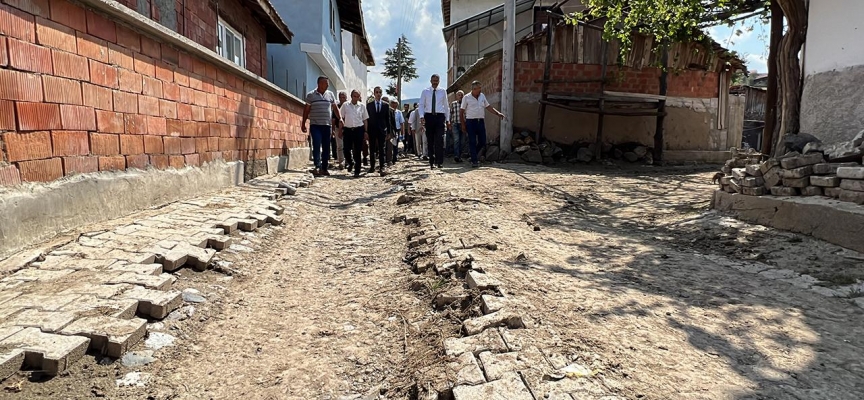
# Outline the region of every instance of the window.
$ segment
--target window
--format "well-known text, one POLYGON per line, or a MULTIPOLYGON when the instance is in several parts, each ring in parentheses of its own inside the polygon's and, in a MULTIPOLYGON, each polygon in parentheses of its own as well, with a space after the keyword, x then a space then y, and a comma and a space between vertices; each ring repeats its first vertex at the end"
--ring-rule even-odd
POLYGON ((229 26, 226 22, 219 18, 218 23, 218 35, 217 52, 222 56, 240 66, 245 68, 245 41, 242 35, 236 30, 229 26))
POLYGON ((329 1, 330 9, 330 26, 331 32, 335 37, 336 31, 336 25, 337 13, 333 0, 329 1))

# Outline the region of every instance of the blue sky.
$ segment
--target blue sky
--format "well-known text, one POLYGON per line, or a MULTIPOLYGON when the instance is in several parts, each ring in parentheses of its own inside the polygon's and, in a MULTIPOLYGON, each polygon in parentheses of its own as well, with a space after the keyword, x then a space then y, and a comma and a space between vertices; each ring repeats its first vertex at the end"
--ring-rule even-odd
MULTIPOLYGON (((443 22, 439 0, 366 0, 362 3, 366 28, 376 63, 370 70, 368 77, 368 87, 381 86, 386 88, 389 80, 381 75, 383 68, 385 51, 393 47, 402 33, 408 38, 414 53, 419 78, 403 84, 403 98, 418 98, 423 89, 429 85, 429 78, 434 72, 442 75, 442 85, 446 85, 447 55, 446 48, 442 32, 443 22)), ((756 17, 736 23, 733 27, 719 26, 708 29, 708 34, 723 46, 737 51, 746 62, 749 70, 755 70, 762 73, 767 72, 767 46, 769 30, 768 26, 761 24, 756 17)))

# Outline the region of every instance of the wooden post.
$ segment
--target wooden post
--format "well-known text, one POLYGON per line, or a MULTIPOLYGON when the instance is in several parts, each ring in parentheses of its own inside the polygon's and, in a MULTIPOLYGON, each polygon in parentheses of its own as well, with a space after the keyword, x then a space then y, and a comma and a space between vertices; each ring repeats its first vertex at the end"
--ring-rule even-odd
POLYGON ((778 85, 778 68, 777 55, 783 33, 783 23, 784 17, 783 12, 776 0, 772 0, 770 5, 771 19, 771 26, 769 54, 767 62, 768 66, 768 83, 766 97, 766 108, 761 150, 762 154, 770 155, 773 151, 774 137, 774 132, 777 125, 778 85))
POLYGON ((547 24, 547 50, 544 71, 541 96, 542 99, 540 112, 539 129, 534 140, 539 143, 539 139, 543 136, 543 132, 545 123, 546 105, 548 87, 551 76, 551 70, 554 35, 554 24, 551 18, 547 24))
POLYGON ((653 157, 655 163, 662 162, 663 158, 664 134, 664 129, 665 109, 666 103, 665 96, 667 95, 668 77, 668 58, 669 42, 667 41, 661 44, 662 48, 662 53, 661 57, 662 67, 661 74, 659 80, 659 95, 664 97, 658 101, 658 115, 656 120, 656 124, 654 140, 653 157))
POLYGON ((606 78, 608 63, 608 42, 601 37, 601 51, 602 55, 601 78, 601 84, 599 104, 598 122, 595 145, 594 160, 598 160, 602 159, 603 139, 603 130, 605 114, 605 94, 606 78))
POLYGON ((501 121, 499 141, 502 152, 509 153, 513 150, 511 144, 512 138, 512 122, 514 115, 514 83, 515 49, 516 19, 515 6, 516 0, 505 0, 504 5, 505 16, 504 27, 502 69, 501 112, 507 117, 501 121))

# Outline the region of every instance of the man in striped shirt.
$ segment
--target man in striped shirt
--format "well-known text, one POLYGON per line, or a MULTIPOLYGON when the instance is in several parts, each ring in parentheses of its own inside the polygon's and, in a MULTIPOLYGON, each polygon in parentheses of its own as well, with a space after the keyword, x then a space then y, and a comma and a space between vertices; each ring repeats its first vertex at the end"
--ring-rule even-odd
POLYGON ((312 141, 312 150, 315 166, 314 175, 329 176, 328 165, 330 154, 330 142, 332 131, 332 123, 336 122, 341 125, 342 118, 333 93, 327 90, 330 82, 326 76, 320 76, 317 80, 317 88, 306 94, 306 103, 301 124, 302 133, 307 133, 306 121, 310 121, 309 131, 312 141))

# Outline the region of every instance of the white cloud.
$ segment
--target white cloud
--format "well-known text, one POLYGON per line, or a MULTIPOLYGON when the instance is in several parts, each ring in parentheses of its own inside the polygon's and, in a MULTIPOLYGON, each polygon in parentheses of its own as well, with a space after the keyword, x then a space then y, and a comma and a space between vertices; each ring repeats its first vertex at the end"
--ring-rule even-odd
POLYGON ((767 72, 767 58, 763 55, 749 54, 744 58, 746 62, 748 70, 755 70, 758 72, 763 73, 767 72))

